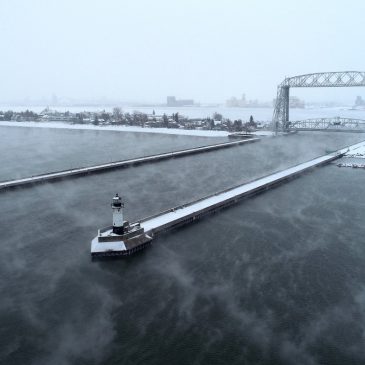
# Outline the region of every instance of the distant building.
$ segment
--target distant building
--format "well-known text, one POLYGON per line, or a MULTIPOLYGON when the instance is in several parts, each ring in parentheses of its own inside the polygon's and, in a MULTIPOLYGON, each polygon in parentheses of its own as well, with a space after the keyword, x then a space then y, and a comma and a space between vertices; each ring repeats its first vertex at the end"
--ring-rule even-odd
POLYGON ((167 106, 175 106, 176 102, 176 97, 174 96, 167 96, 167 106))
POLYGON ((365 101, 363 100, 361 96, 357 96, 355 102, 355 106, 361 106, 365 105, 365 101))
POLYGON ((298 97, 294 96, 290 96, 289 99, 289 107, 292 108, 303 108, 305 107, 305 103, 304 101, 299 99, 298 97))
POLYGON ((57 95, 53 94, 52 95, 52 104, 53 106, 57 106, 58 104, 58 99, 57 95))
POLYGON ((175 96, 167 96, 167 106, 171 107, 184 106, 193 106, 194 104, 194 100, 192 99, 185 99, 177 100, 175 96))
POLYGON ((239 99, 233 96, 233 97, 226 101, 226 106, 229 107, 252 108, 263 107, 269 107, 271 103, 264 102, 260 102, 257 100, 246 100, 246 95, 242 93, 242 97, 239 99))
POLYGON ((241 99, 237 99, 236 97, 232 97, 228 100, 226 102, 226 106, 229 107, 245 107, 247 104, 245 93, 244 95, 243 93, 241 99))
MULTIPOLYGON (((297 97, 295 96, 290 96, 289 99, 289 107, 292 108, 305 108, 305 102, 297 97)), ((273 105, 275 108, 276 103, 276 99, 277 98, 273 99, 273 105)))

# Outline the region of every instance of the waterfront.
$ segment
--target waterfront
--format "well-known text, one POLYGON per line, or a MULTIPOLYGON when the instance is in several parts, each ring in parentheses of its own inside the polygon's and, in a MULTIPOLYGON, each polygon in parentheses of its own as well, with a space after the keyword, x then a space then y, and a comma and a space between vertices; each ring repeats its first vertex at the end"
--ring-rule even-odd
MULTIPOLYGON (((365 272, 365 254, 363 246, 365 205, 361 198, 365 192, 363 171, 327 166, 192 225, 159 237, 149 249, 127 260, 90 262, 90 241, 98 229, 111 223, 110 199, 117 191, 125 195, 127 219, 134 220, 306 160, 364 139, 364 134, 299 133, 295 136, 265 139, 256 144, 96 175, 0 193, 2 243, 1 248, 1 340, 0 361, 13 364, 86 364, 187 363, 220 364, 224 363, 291 364, 343 363, 360 364, 364 362, 363 335, 365 324, 364 302, 365 272)), ((49 149, 50 157, 31 148, 39 133, 25 128, 13 128, 13 138, 23 141, 27 159, 9 160, 8 173, 12 177, 24 168, 37 156, 44 170, 51 168, 58 155, 55 149, 49 149)), ((176 142, 175 137, 159 135, 144 145, 148 152, 176 142)), ((118 147, 121 133, 98 132, 97 137, 103 149, 109 142, 118 147)), ((75 142, 68 142, 72 152, 67 163, 82 164, 85 157, 75 142)), ((73 139, 83 146, 94 138, 93 131, 72 131, 73 139)), ((89 150, 88 158, 99 160, 105 157, 101 148, 89 150)), ((65 139, 64 130, 48 134, 48 144, 54 138, 65 139)), ((125 153, 140 153, 133 143, 125 146, 125 153)))
MULTIPOLYGON (((251 108, 227 107, 221 105, 211 106, 170 107, 158 105, 152 106, 125 106, 121 109, 125 112, 130 113, 137 111, 144 113, 152 114, 154 110, 157 115, 178 113, 189 118, 204 118, 211 117, 216 112, 222 114, 224 118, 237 119, 241 119, 247 122, 252 114, 256 121, 271 121, 273 113, 273 108, 261 108, 263 107, 251 108)), ((354 110, 349 105, 341 107, 290 108, 290 120, 300 120, 309 118, 328 117, 335 117, 339 115, 343 117, 358 119, 365 119, 365 109, 360 109, 354 110)), ((61 112, 69 111, 73 113, 79 113, 85 111, 91 112, 104 110, 112 113, 113 107, 108 105, 92 106, 62 106, 52 105, 48 107, 53 110, 57 110, 61 112)), ((27 106, 1 105, 0 110, 4 111, 8 110, 12 110, 16 112, 24 111, 28 109, 38 113, 45 109, 47 105, 29 107, 27 106)))

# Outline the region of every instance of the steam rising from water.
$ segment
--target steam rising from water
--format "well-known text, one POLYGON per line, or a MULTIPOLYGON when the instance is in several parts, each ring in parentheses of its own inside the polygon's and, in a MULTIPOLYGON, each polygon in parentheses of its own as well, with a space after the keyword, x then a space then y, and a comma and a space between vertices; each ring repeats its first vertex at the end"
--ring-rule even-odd
MULTIPOLYGON (((343 363, 361 363, 365 358, 363 349, 365 281, 364 261, 365 253, 359 238, 363 235, 364 204, 360 198, 364 193, 364 177, 356 171, 341 171, 334 166, 322 168, 278 188, 249 200, 202 221, 157 239, 151 248, 129 260, 90 263, 89 243, 98 228, 110 223, 109 199, 117 191, 125 195, 128 219, 132 220, 219 190, 234 184, 324 153, 325 148, 338 148, 347 143, 338 136, 307 137, 304 133, 290 140, 281 139, 269 140, 250 146, 176 160, 20 190, 13 190, 0 195, 2 244, 0 254, 1 293, 0 314, 2 323, 0 359, 9 363, 58 364, 103 363, 108 364, 167 361, 171 363, 282 363, 318 364, 338 358, 343 363)), ((360 137, 348 136, 352 143, 360 137)))

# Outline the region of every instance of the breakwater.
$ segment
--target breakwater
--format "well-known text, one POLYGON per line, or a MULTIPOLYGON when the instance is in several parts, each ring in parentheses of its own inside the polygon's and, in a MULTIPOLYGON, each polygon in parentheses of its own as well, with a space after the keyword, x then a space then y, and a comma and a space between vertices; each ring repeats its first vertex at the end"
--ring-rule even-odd
POLYGON ((96 173, 105 172, 103 171, 121 168, 126 168, 137 165, 156 162, 173 158, 177 158, 189 155, 197 154, 246 144, 257 142, 261 139, 258 138, 252 138, 248 139, 231 142, 225 142, 212 145, 204 146, 152 155, 142 157, 96 165, 87 167, 83 167, 47 173, 34 176, 0 182, 0 190, 26 186, 52 181, 64 179, 96 173))
POLYGON ((163 232, 194 221, 208 214, 214 213, 218 210, 229 206, 236 203, 242 199, 260 193, 289 180, 295 178, 312 169, 329 163, 342 157, 346 154, 364 145, 364 141, 327 155, 319 157, 304 163, 299 164, 279 172, 257 179, 253 181, 230 188, 187 204, 172 208, 168 210, 141 220, 139 222, 145 231, 153 235, 163 232))

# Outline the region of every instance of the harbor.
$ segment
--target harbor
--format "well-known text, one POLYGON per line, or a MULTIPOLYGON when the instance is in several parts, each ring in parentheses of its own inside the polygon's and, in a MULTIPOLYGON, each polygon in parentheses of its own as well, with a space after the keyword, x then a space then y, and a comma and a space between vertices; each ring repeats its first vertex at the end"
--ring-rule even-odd
MULTIPOLYGON (((99 350, 107 352, 116 346, 121 346, 122 356, 132 363, 130 350, 147 353, 156 345, 153 339, 156 331, 172 333, 159 351, 168 356, 177 339, 182 340, 185 348, 198 343, 200 351, 207 337, 217 327, 210 321, 213 314, 225 338, 212 344, 231 354, 234 337, 240 341, 233 350, 241 351, 240 344, 252 334, 251 328, 261 328, 256 313, 272 313, 275 322, 269 329, 276 328, 275 323, 283 323, 279 336, 289 336, 287 325, 295 323, 295 334, 301 334, 308 324, 306 320, 313 311, 325 312, 332 309, 346 310, 348 302, 340 302, 344 297, 352 301, 363 281, 359 274, 364 266, 364 256, 362 248, 364 205, 361 198, 364 188, 362 170, 343 169, 327 165, 254 196, 180 227, 155 234, 150 245, 130 256, 91 260, 89 243, 97 234, 98 229, 112 224, 110 200, 118 191, 125 200, 125 219, 132 223, 198 199, 288 168, 359 142, 364 139, 360 134, 342 134, 326 135, 303 132, 287 138, 263 138, 257 143, 143 165, 134 168, 109 170, 105 173, 35 185, 29 188, 3 190, 0 197, 3 244, 1 248, 1 265, 4 282, 4 326, 12 331, 10 337, 4 337, 4 349, 13 346, 13 338, 17 338, 25 344, 3 359, 8 363, 23 363, 27 361, 21 354, 49 352, 48 364, 54 362, 53 354, 59 344, 69 344, 69 332, 65 332, 65 326, 80 336, 71 353, 84 354, 92 341, 99 341, 109 330, 116 335, 99 350), (237 322, 235 300, 251 320, 244 333, 232 326, 237 322), (341 305, 319 307, 318 294, 323 298, 331 296, 341 305), (39 333, 41 341, 33 342, 29 333, 39 333), (304 308, 302 293, 309 293, 304 308), (89 332, 94 333, 93 337, 81 335, 89 332), (196 331, 194 335, 197 323, 204 323, 196 331)), ((70 137, 65 130, 50 131, 42 137, 54 148, 39 150, 39 139, 27 128, 14 128, 13 137, 29 151, 22 161, 16 154, 5 157, 10 171, 3 170, 3 180, 17 176, 24 165, 25 176, 36 175, 38 160, 44 172, 66 169, 68 165, 54 164, 63 150, 54 146, 70 137)), ((111 142, 110 133, 99 133, 100 143, 91 151, 74 150, 69 141, 65 149, 74 152, 68 154, 68 162, 74 166, 86 166, 83 152, 90 154, 90 165, 107 162, 101 148, 111 142)), ((160 153, 156 145, 167 144, 161 134, 144 149, 134 150, 132 143, 127 147, 131 151, 127 158, 115 153, 113 161, 160 153)), ((72 131, 75 135, 74 144, 92 140, 94 131, 72 131)), ((119 364, 121 357, 111 350, 111 356, 104 363, 119 364)), ((336 317, 335 325, 342 329, 349 324, 336 317)), ((30 361, 42 363, 39 357, 32 356, 30 361)), ((231 362, 231 358, 218 357, 223 362, 231 362)), ((3 157, 9 148, 2 144, 3 157)), ((181 352, 170 360, 178 362, 181 352)), ((327 322, 333 325, 332 316, 327 322)), ((181 143, 177 149, 186 148, 181 143)))
POLYGON ((0 230, 1 234, 0 257, 0 365, 365 365, 365 73, 362 60, 363 34, 357 25, 363 24, 365 1, 334 2, 256 1, 1 1, 2 86, 0 90, 0 230))
MULTIPOLYGON (((330 163, 346 155, 363 148, 365 142, 362 142, 343 148, 327 155, 322 156, 261 178, 222 191, 187 204, 181 205, 143 219, 131 225, 127 222, 123 220, 123 212, 121 219, 115 217, 115 207, 112 202, 113 212, 113 226, 98 231, 98 235, 92 240, 91 247, 91 256, 127 256, 146 247, 152 240, 155 235, 195 221, 218 210, 228 207, 238 202, 242 199, 258 194, 299 176, 313 169, 330 163), (136 231, 136 238, 144 236, 140 244, 133 244, 131 248, 126 247, 123 234, 118 234, 118 227, 124 227, 124 226, 136 231)), ((128 234, 127 240, 131 237, 128 234)))
POLYGON ((96 165, 87 167, 83 167, 60 171, 52 172, 24 178, 0 182, 0 190, 8 189, 18 187, 23 187, 46 182, 70 178, 78 176, 82 176, 90 174, 103 172, 109 170, 134 166, 148 163, 152 163, 164 160, 213 151, 221 149, 229 148, 251 143, 258 142, 260 138, 249 138, 247 139, 241 139, 237 141, 220 143, 211 145, 203 146, 164 153, 156 154, 142 157, 96 165))

